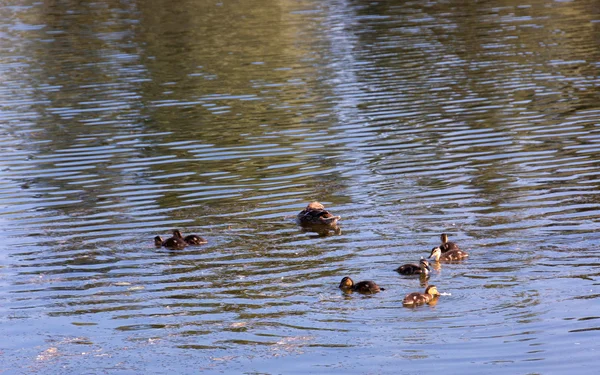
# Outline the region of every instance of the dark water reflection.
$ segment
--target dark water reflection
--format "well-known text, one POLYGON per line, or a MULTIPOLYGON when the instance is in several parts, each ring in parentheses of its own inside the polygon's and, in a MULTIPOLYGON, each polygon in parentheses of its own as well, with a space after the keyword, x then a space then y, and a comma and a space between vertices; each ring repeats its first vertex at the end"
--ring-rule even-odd
POLYGON ((0 259, 0 317, 6 338, 0 348, 0 372, 187 373, 222 371, 276 373, 405 373, 443 369, 452 373, 592 373, 598 324, 597 257, 600 172, 599 122, 600 12, 595 1, 569 2, 295 2, 71 2, 21 3, 0 9, 0 117, 1 121, 0 226, 4 239, 0 259), (434 306, 402 309, 404 294, 425 288, 418 280, 397 275, 395 267, 427 255, 443 230, 472 254, 467 262, 439 267, 428 282, 447 294, 434 306), (320 200, 342 217, 342 234, 322 237, 298 230, 293 217, 311 200, 320 200), (208 237, 209 244, 176 252, 154 248, 152 238, 176 227, 208 237), (375 280, 388 290, 375 296, 343 295, 336 287, 344 275, 375 280))

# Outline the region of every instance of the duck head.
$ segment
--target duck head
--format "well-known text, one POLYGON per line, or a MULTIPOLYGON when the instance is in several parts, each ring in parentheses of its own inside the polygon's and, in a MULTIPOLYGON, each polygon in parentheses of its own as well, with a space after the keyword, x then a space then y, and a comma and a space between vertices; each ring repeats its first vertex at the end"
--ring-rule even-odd
POLYGON ((425 294, 428 294, 434 296, 440 296, 440 294, 435 285, 431 285, 427 287, 425 291, 425 294))
POLYGON ((426 274, 432 271, 431 270, 429 263, 426 259, 422 258, 421 257, 419 264, 420 267, 424 274, 425 272, 426 274))
POLYGON ((324 205, 316 201, 309 203, 307 207, 306 206, 306 210, 323 210, 325 209, 324 205))
POLYGON ((354 284, 353 280, 349 277, 344 277, 341 281, 339 287, 339 288, 344 289, 352 288, 354 285, 354 284))
POLYGON ((431 251, 431 253, 429 257, 429 259, 434 259, 437 261, 439 261, 439 259, 442 253, 441 249, 438 247, 434 247, 431 251))

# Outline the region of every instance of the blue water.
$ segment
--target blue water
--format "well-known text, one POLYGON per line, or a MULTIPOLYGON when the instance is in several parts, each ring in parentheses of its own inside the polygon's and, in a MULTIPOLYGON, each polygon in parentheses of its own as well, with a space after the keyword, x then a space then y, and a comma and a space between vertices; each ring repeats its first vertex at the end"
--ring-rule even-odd
POLYGON ((9 374, 318 373, 360 374, 442 372, 468 374, 596 374, 600 302, 597 268, 600 207, 600 108, 597 91, 600 84, 600 16, 596 3, 590 0, 518 3, 301 1, 251 2, 171 2, 15 3, 0 9, 0 232, 0 323, 5 337, 0 344, 0 372, 9 374), (427 281, 398 275, 393 269, 428 255, 443 231, 471 255, 465 262, 437 266, 427 281), (341 233, 322 236, 297 228, 294 215, 316 199, 341 218, 341 233), (208 244, 176 251, 154 247, 153 236, 167 236, 173 228, 207 237, 208 244), (343 276, 374 281, 387 290, 375 295, 342 294, 337 287, 343 276), (443 294, 437 304, 411 309, 401 306, 405 294, 422 290, 434 283, 443 294))

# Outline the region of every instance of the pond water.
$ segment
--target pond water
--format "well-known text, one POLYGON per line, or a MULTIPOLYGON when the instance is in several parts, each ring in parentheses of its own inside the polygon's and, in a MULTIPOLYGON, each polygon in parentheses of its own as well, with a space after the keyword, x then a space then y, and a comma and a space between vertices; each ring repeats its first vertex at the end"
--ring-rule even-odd
POLYGON ((0 8, 0 146, 0 321, 4 338, 0 346, 0 373, 86 374, 241 373, 415 373, 433 370, 464 374, 597 373, 600 320, 600 231, 600 9, 596 1, 308 1, 120 1, 78 2, 66 0, 45 2, 18 1, 0 8), (424 290, 424 281, 398 275, 393 269, 428 255, 444 231, 471 255, 468 260, 435 268, 428 282, 444 293, 436 305, 402 308, 404 294, 424 290), (342 217, 340 234, 321 236, 298 229, 293 217, 314 199, 342 217), (176 251, 153 247, 153 236, 167 236, 173 228, 206 236, 208 244, 176 251), (375 281, 387 290, 375 295, 342 294, 337 286, 343 276, 375 281))

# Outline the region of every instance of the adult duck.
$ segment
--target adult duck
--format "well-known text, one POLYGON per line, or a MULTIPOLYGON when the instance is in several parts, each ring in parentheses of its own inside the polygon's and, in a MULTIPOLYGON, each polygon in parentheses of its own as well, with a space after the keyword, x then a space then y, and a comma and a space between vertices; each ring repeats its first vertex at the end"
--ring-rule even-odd
POLYGON ((320 203, 315 201, 308 204, 306 208, 300 212, 297 216, 297 222, 302 226, 324 225, 325 226, 333 227, 337 226, 337 222, 342 218, 339 216, 335 216, 325 209, 324 205, 320 203))

